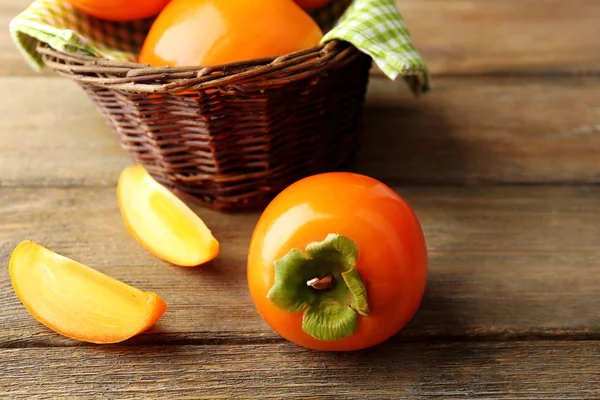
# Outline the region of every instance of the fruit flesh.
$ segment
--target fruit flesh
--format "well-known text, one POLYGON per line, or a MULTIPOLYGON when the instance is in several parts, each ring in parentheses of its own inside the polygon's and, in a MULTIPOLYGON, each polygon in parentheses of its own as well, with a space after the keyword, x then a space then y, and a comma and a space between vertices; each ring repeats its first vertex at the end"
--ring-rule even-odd
POLYGON ((118 186, 118 196, 121 213, 127 227, 130 232, 139 243, 150 252, 160 258, 175 265, 191 267, 203 264, 215 258, 219 252, 219 244, 203 221, 184 203, 166 188, 153 179, 141 165, 135 165, 124 170, 121 175, 118 186))
POLYGON ((155 293, 142 291, 84 265, 55 253, 31 241, 24 241, 16 248, 11 257, 9 269, 11 279, 15 292, 28 311, 40 322, 54 331, 75 340, 100 344, 121 342, 142 332, 154 325, 167 309, 165 302, 155 293))

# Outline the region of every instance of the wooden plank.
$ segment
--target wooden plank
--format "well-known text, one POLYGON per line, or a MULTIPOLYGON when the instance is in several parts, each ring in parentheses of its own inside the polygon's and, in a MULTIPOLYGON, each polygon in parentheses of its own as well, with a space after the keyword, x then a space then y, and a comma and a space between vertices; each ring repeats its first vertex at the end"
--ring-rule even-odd
POLYGON ((410 30, 418 50, 423 54, 433 74, 462 74, 533 73, 537 72, 552 73, 562 72, 567 73, 592 72, 600 72, 600 47, 596 39, 596 26, 600 16, 600 3, 595 0, 573 0, 566 2, 559 0, 509 0, 497 1, 463 0, 396 0, 410 30))
POLYGON ((391 182, 427 184, 520 183, 557 182, 566 183, 600 182, 600 80, 596 78, 564 79, 517 78, 457 78, 445 79, 437 78, 435 92, 417 101, 405 90, 384 80, 372 80, 364 119, 365 131, 363 145, 355 169, 391 182))
POLYGON ((272 398, 385 399, 442 397, 452 399, 477 398, 512 399, 587 399, 600 397, 600 374, 597 367, 600 345, 597 341, 563 342, 466 343, 458 342, 428 344, 400 343, 392 341, 368 351, 340 354, 308 351, 288 344, 226 346, 131 347, 125 346, 93 347, 64 350, 60 348, 0 350, 3 373, 0 377, 0 397, 13 399, 70 398, 173 398, 181 399, 272 398))
POLYGON ((129 163, 129 159, 112 132, 91 102, 77 85, 66 79, 32 78, 5 78, 0 81, 0 115, 6 116, 0 120, 0 185, 74 185, 78 184, 95 185, 114 185, 120 171, 129 163))
MULTIPOLYGON (((417 315, 400 337, 406 340, 559 337, 597 338, 600 333, 600 311, 597 294, 600 279, 600 187, 554 187, 435 188, 397 188, 413 206, 422 222, 430 252, 430 271, 425 298, 417 315)), ((245 342, 249 340, 279 341, 279 337, 258 317, 248 294, 245 271, 247 248, 258 214, 226 215, 195 208, 221 242, 222 253, 216 261, 204 267, 189 269, 170 266, 149 255, 127 233, 119 214, 114 188, 0 188, 0 265, 7 265, 10 252, 21 240, 30 239, 145 290, 152 290, 163 296, 170 308, 155 328, 132 342, 141 344, 245 342)), ((49 331, 29 316, 12 291, 7 268, 0 268, 0 326, 11 327, 0 331, 0 347, 79 345, 49 331)))
MULTIPOLYGON (((402 82, 391 83, 381 79, 372 79, 364 119, 364 144, 354 169, 393 183, 437 183, 448 184, 481 183, 533 183, 542 182, 583 183, 600 181, 600 92, 600 78, 523 79, 517 78, 438 78, 435 92, 421 99, 415 100, 402 82)), ((79 184, 90 185, 114 185, 122 168, 129 164, 129 158, 84 93, 73 83, 63 79, 33 78, 0 78, 0 114, 11 117, 0 119, 0 186, 42 185, 59 186, 79 184)))
MULTIPOLYGON (((597 21, 600 17, 600 4, 595 0, 572 0, 568 2, 557 0, 506 0, 499 2, 476 0, 398 0, 398 6, 406 20, 418 49, 426 59, 432 71, 436 74, 500 73, 565 72, 569 73, 585 71, 598 72, 600 65, 600 49, 595 38, 597 21)), ((22 60, 5 30, 0 36, 0 75, 31 75, 36 74, 22 60)), ((4 1, 0 5, 0 23, 6 27, 9 21, 29 4, 30 0, 4 1)))

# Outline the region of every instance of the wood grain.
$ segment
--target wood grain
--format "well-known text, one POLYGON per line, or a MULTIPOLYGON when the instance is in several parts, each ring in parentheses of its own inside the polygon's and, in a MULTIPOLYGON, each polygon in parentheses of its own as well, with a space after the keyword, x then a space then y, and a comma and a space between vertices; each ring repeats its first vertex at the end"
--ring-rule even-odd
POLYGON ((600 17, 600 3, 595 0, 573 0, 566 2, 559 0, 513 0, 493 1, 471 0, 396 0, 412 34, 413 40, 434 74, 491 74, 508 73, 512 74, 551 73, 600 73, 600 47, 597 41, 596 23, 600 17))
MULTIPOLYGON (((600 45, 598 47, 596 26, 600 15, 600 4, 595 0, 506 0, 493 2, 478 0, 398 0, 398 7, 403 14, 418 49, 423 55, 434 74, 439 74, 558 73, 598 73, 600 69, 600 45)), ((5 29, 0 35, 0 75, 35 75, 34 71, 27 66, 18 53, 5 29)), ((1 0, 0 5, 0 24, 6 27, 9 21, 29 4, 31 0, 1 0)), ((47 70, 45 74, 53 74, 47 70)))
POLYGON ((7 116, 0 119, 0 186, 25 185, 38 185, 63 186, 83 184, 90 185, 114 185, 121 170, 130 163, 127 155, 121 148, 119 142, 91 102, 77 85, 65 79, 33 78, 0 78, 0 115, 7 116))
MULTIPOLYGON (((398 188, 399 193, 412 204, 423 225, 430 253, 430 271, 427 290, 421 309, 402 335, 402 340, 419 340, 560 337, 600 338, 600 313, 597 292, 600 283, 600 188, 546 187, 500 187, 496 188, 398 188)), ((258 214, 228 215, 196 209, 222 244, 222 253, 216 261, 204 267, 189 269, 170 266, 149 255, 127 233, 119 214, 114 188, 0 188, 0 265, 7 265, 10 252, 21 240, 30 239, 142 289, 158 292, 170 307, 155 329, 135 339, 133 343, 192 343, 205 344, 226 342, 275 341, 280 340, 256 313, 248 294, 245 272, 247 248, 258 214)), ((6 268, 1 268, 0 278, 0 347, 47 346, 75 346, 79 344, 48 331, 27 313, 13 293, 6 268)))
MULTIPOLYGON (((62 398, 367 398, 388 399, 407 398, 584 399, 600 397, 600 310, 597 293, 600 281, 600 186, 525 186, 521 184, 593 184, 600 182, 600 52, 597 37, 600 3, 596 0, 506 0, 499 2, 476 0, 397 0, 416 43, 435 76, 435 92, 416 101, 401 82, 391 83, 374 73, 364 117, 364 143, 353 169, 393 184, 472 185, 480 186, 397 186, 397 190, 414 207, 424 227, 430 252, 430 274, 424 300, 415 318, 398 336, 371 350, 346 354, 313 353, 284 341, 263 322, 254 309, 246 286, 245 269, 246 251, 258 213, 226 215, 195 208, 222 243, 220 258, 204 267, 189 269, 167 265, 147 253, 127 233, 119 214, 114 187, 119 173, 131 161, 78 86, 47 71, 37 74, 27 66, 4 30, 0 35, 0 266, 0 387, 0 398, 21 399, 62 398), (156 291, 168 302, 169 310, 154 328, 123 345, 102 347, 86 345, 63 338, 40 325, 26 311, 13 292, 6 267, 11 251, 22 239, 30 239, 144 290, 156 291)), ((0 0, 0 24, 6 28, 10 19, 29 4, 30 0, 0 0)))
POLYGON ((600 374, 598 368, 600 345, 597 341, 565 342, 470 343, 454 342, 430 344, 413 344, 389 342, 371 350, 347 354, 317 353, 286 344, 231 346, 130 347, 126 346, 96 347, 72 349, 2 349, 0 355, 3 371, 0 377, 0 397, 13 399, 72 398, 145 398, 210 399, 247 398, 391 399, 406 398, 414 399, 435 398, 462 399, 471 398, 518 399, 587 399, 600 397, 600 374))
POLYGON ((580 183, 600 181, 600 82, 597 78, 566 79, 492 78, 459 78, 445 79, 437 78, 435 92, 417 101, 398 86, 383 80, 372 80, 364 119, 365 131, 363 144, 355 170, 392 182, 400 183, 455 184, 524 183, 580 183))
MULTIPOLYGON (((527 79, 523 78, 438 78, 436 82, 436 91, 423 99, 415 100, 401 82, 393 83, 378 78, 371 81, 364 119, 363 146, 353 169, 391 183, 440 184, 535 183, 587 183, 600 181, 600 78, 527 79)), ((129 158, 84 93, 74 83, 61 79, 35 78, 0 78, 0 114, 11 117, 0 120, 0 186, 45 185, 54 186, 85 185, 114 185, 122 168, 130 163, 129 158)))

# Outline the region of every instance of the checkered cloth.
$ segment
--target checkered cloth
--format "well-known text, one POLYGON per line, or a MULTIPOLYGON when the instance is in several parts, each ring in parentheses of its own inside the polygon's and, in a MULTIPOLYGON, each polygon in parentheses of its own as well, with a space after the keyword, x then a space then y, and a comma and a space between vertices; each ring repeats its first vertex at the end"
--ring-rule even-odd
POLYGON ((414 47, 408 30, 402 17, 396 7, 395 0, 355 0, 346 11, 336 26, 323 37, 324 42, 336 39, 344 40, 351 43, 357 48, 371 56, 380 69, 391 79, 395 80, 399 76, 404 76, 415 93, 419 94, 429 90, 429 75, 425 63, 414 47))
MULTIPOLYGON (((122 61, 135 61, 145 37, 152 23, 152 19, 139 20, 128 22, 110 22, 91 17, 78 11, 64 0, 37 0, 10 22, 11 37, 25 58, 34 69, 40 70, 44 67, 40 56, 36 51, 36 46, 39 41, 49 44, 52 48, 65 52, 80 53, 122 61)), ((395 0, 354 0, 335 27, 324 36, 323 42, 338 39, 350 42, 360 50, 371 56, 384 73, 392 80, 400 76, 405 78, 416 95, 426 92, 429 88, 429 76, 426 65, 415 49, 405 24, 395 5, 395 0)))

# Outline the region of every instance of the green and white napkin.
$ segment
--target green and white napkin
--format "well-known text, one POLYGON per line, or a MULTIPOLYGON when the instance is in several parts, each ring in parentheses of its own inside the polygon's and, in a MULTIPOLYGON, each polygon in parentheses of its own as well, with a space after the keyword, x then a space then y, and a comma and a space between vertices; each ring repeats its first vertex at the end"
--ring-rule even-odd
POLYGON ((394 80, 399 76, 405 76, 415 94, 420 94, 429 90, 429 75, 425 62, 416 50, 404 21, 397 8, 394 0, 355 0, 346 11, 336 26, 323 37, 324 42, 336 39, 344 40, 351 43, 358 49, 371 56, 378 66, 390 79, 394 80))

